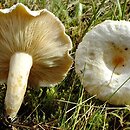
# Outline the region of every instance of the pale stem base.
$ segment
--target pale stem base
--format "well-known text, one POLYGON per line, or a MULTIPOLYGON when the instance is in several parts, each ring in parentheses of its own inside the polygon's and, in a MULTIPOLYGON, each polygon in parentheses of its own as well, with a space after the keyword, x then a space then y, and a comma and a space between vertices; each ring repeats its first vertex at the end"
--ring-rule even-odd
POLYGON ((10 64, 8 77, 7 82, 7 88, 5 100, 5 107, 6 115, 10 117, 11 119, 15 118, 20 107, 22 103, 26 90, 27 86, 28 78, 30 71, 30 70, 32 66, 32 56, 29 55, 25 53, 19 52, 18 52, 13 55, 12 56, 10 60, 10 64))

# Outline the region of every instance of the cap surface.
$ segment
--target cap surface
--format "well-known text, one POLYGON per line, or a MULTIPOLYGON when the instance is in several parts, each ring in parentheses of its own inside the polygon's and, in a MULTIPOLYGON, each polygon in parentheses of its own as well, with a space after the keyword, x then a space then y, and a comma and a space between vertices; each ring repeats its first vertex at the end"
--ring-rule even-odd
POLYGON ((79 45, 77 50, 76 51, 75 65, 76 71, 79 76, 82 83, 86 90, 91 94, 104 101, 108 100, 109 103, 119 105, 130 105, 130 83, 129 79, 125 84, 123 84, 130 76, 130 22, 124 21, 117 21, 107 20, 102 23, 96 26, 90 31, 85 35, 82 41, 79 45), (110 96, 115 92, 116 92, 112 97, 110 96), (121 87, 119 90, 117 89, 121 87))
POLYGON ((6 9, 0 10, 0 65, 0 81, 6 81, 8 75, 10 58, 14 53, 19 52, 24 52, 32 56, 33 60, 33 65, 30 72, 28 83, 31 86, 48 86, 56 83, 62 81, 69 69, 72 63, 72 59, 70 56, 68 51, 72 48, 72 44, 70 39, 68 35, 65 34, 65 29, 63 25, 57 17, 56 17, 50 12, 45 9, 38 11, 32 11, 27 8, 27 7, 20 3, 19 3, 8 9, 6 9))

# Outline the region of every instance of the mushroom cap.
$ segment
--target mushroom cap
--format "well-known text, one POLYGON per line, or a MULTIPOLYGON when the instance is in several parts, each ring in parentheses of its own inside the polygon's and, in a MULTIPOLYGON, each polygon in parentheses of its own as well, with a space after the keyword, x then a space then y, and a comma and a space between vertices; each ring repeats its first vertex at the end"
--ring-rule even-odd
POLYGON ((70 67, 72 63, 72 59, 70 55, 69 56, 69 51, 72 47, 72 43, 69 37, 65 32, 65 29, 61 21, 50 12, 45 9, 37 11, 32 11, 27 8, 27 7, 20 3, 17 4, 8 9, 1 9, 0 12, 0 81, 2 82, 6 82, 8 76, 9 66, 10 59, 13 54, 17 52, 24 52, 32 56, 33 60, 33 65, 31 69, 28 81, 28 85, 33 87, 40 86, 48 86, 53 85, 63 80, 70 67))
POLYGON ((79 45, 77 50, 76 51, 75 63, 75 67, 77 74, 78 74, 82 84, 89 93, 104 101, 107 101, 112 104, 119 105, 130 105, 130 82, 128 79, 130 76, 130 22, 126 21, 117 21, 107 20, 96 26, 90 31, 85 35, 82 41, 79 45), (128 80, 126 83, 124 81, 128 80))

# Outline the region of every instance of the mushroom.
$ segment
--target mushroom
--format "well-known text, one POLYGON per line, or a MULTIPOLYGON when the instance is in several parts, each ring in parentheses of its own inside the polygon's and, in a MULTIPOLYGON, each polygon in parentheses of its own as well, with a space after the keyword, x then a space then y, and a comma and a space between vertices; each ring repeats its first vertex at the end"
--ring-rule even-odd
POLYGON ((72 59, 69 53, 70 48, 71 50, 72 44, 69 36, 65 33, 65 29, 61 21, 50 12, 45 9, 37 11, 32 11, 22 4, 19 3, 7 9, 1 9, 0 12, 0 79, 1 83, 8 81, 7 82, 7 87, 5 101, 5 107, 6 115, 12 119, 16 117, 18 111, 22 103, 27 86, 33 87, 42 86, 53 86, 62 81, 66 75, 70 68, 72 63, 72 59))
POLYGON ((129 79, 130 75, 130 22, 126 21, 117 21, 107 20, 103 22, 94 27, 91 31, 87 32, 82 41, 79 45, 77 51, 76 49, 75 65, 75 69, 85 89, 86 90, 92 95, 94 95, 101 100, 106 101, 107 101, 111 104, 120 105, 130 105, 130 83, 129 79))

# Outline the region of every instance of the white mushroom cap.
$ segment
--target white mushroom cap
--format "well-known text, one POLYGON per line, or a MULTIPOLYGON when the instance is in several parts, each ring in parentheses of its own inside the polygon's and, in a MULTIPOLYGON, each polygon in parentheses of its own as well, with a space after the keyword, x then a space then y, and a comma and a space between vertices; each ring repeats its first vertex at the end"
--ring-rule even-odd
POLYGON ((60 82, 64 79, 72 64, 72 59, 70 55, 69 56, 69 51, 72 47, 72 43, 68 35, 66 35, 64 27, 60 20, 56 17, 50 12, 45 9, 38 11, 32 11, 22 4, 19 3, 8 9, 0 10, 0 82, 7 82, 7 91, 5 100, 5 104, 7 113, 11 118, 15 117, 22 102, 26 87, 28 85, 32 87, 43 86, 50 86, 60 82), (16 99, 21 97, 22 98, 18 100, 16 99), (20 89, 16 86, 22 87, 20 89), (17 89, 16 91, 13 89, 17 89), (15 91, 15 96, 14 94, 15 91))
POLYGON ((109 103, 119 105, 130 105, 130 83, 129 79, 123 86, 123 84, 130 76, 130 22, 124 21, 116 21, 106 20, 106 21, 100 24, 95 27, 84 36, 83 40, 79 45, 77 50, 76 51, 75 65, 76 71, 79 76, 82 83, 86 90, 91 94, 104 101, 108 100, 109 103), (116 92, 112 97, 110 96, 115 92, 116 92), (121 87, 118 91, 116 90, 120 87, 121 87))

